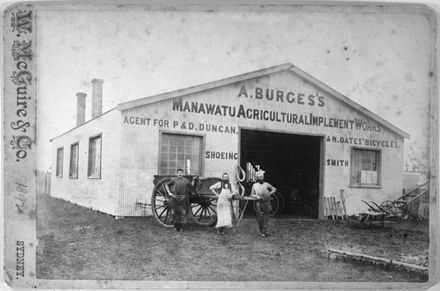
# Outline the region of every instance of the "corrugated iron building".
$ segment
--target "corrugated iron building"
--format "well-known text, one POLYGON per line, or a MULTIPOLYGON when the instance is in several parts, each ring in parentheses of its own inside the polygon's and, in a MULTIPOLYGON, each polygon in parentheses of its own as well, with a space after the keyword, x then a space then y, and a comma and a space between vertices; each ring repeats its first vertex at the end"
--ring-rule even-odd
POLYGON ((355 214, 364 209, 361 200, 382 201, 395 198, 402 194, 403 152, 404 138, 409 138, 408 134, 289 63, 193 87, 123 103, 101 115, 102 91, 102 81, 94 79, 92 119, 84 123, 83 117, 85 93, 78 93, 78 126, 51 140, 53 145, 53 171, 51 195, 116 216, 143 216, 143 209, 136 206, 136 202, 149 203, 153 187, 153 176, 159 174, 174 174, 177 167, 185 168, 187 173, 202 176, 219 176, 226 171, 234 179, 237 164, 244 168, 249 163, 259 166, 266 171, 266 179, 289 196, 300 196, 302 200, 313 201, 318 207, 318 218, 323 216, 322 197, 327 196, 337 196, 340 190, 344 189, 348 214, 355 214))

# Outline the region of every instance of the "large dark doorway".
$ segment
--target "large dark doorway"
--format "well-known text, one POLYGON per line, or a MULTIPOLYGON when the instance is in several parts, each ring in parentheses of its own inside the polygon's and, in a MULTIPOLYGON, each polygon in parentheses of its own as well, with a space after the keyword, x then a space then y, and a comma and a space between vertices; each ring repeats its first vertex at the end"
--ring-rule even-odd
MULTIPOLYGON (((246 169, 246 164, 250 162, 255 168, 258 164, 265 173, 265 179, 279 190, 277 194, 283 201, 282 209, 274 216, 279 217, 299 217, 318 218, 320 183, 321 145, 322 141, 322 137, 251 130, 241 129, 240 160, 240 164, 243 169, 246 169)), ((246 189, 246 193, 250 193, 252 182, 243 182, 246 189)), ((250 214, 254 211, 252 207, 247 207, 246 214, 250 214)))

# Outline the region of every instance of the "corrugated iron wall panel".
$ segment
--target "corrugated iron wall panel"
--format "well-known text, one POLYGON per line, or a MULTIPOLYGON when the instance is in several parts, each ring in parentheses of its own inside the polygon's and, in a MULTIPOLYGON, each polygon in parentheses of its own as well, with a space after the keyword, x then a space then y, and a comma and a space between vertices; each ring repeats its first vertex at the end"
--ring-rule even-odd
POLYGON ((113 110, 56 138, 52 142, 52 164, 53 170, 56 165, 56 152, 57 148, 64 147, 63 168, 63 177, 59 178, 55 176, 56 170, 52 171, 51 182, 51 195, 77 204, 82 206, 92 208, 113 215, 117 215, 117 206, 119 178, 120 142, 120 120, 121 116, 120 112, 113 110), (88 171, 89 145, 89 139, 99 134, 102 136, 101 161, 101 176, 98 178, 88 178, 88 171), (78 174, 77 178, 69 178, 70 154, 71 145, 79 143, 78 162, 78 174))
MULTIPOLYGON (((157 172, 158 148, 159 144, 157 128, 156 131, 150 127, 141 125, 129 126, 124 122, 124 116, 129 116, 133 115, 140 116, 146 116, 147 108, 144 106, 134 109, 125 111, 123 115, 122 124, 121 153, 120 196, 118 206, 118 212, 120 216, 134 216, 151 215, 150 207, 145 208, 145 204, 150 204, 150 198, 154 187, 153 182, 153 177, 157 172), (141 203, 143 207, 137 203, 141 203)), ((154 110, 155 105, 147 109, 152 110, 154 110)))

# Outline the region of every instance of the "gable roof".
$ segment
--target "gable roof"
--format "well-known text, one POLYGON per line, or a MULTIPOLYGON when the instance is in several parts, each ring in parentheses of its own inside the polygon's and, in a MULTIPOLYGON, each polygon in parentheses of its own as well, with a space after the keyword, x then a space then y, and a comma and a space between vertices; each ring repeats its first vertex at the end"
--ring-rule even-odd
POLYGON ((223 79, 174 91, 164 93, 121 103, 117 105, 118 110, 125 110, 144 105, 175 98, 219 87, 236 83, 247 80, 272 74, 283 71, 290 71, 295 73, 317 87, 331 95, 353 109, 361 112, 385 127, 402 137, 409 138, 409 134, 390 123, 376 114, 350 99, 297 67, 290 63, 279 65, 223 79))

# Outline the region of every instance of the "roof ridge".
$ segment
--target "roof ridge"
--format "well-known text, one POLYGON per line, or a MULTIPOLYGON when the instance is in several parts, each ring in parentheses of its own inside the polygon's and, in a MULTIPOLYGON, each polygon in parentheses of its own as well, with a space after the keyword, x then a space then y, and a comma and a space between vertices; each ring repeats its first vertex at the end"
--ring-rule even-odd
POLYGON ((254 77, 262 76, 292 68, 294 65, 290 63, 286 63, 277 65, 249 72, 236 75, 222 79, 196 85, 172 91, 168 91, 163 93, 156 94, 151 96, 144 97, 129 101, 120 103, 117 106, 119 110, 124 110, 141 105, 145 101, 152 101, 145 104, 160 101, 164 96, 169 98, 163 98, 163 100, 170 98, 174 98, 180 96, 187 95, 196 92, 204 91, 209 89, 234 83, 238 82, 245 79, 256 78, 254 77), (168 95, 174 95, 171 97, 168 95))

